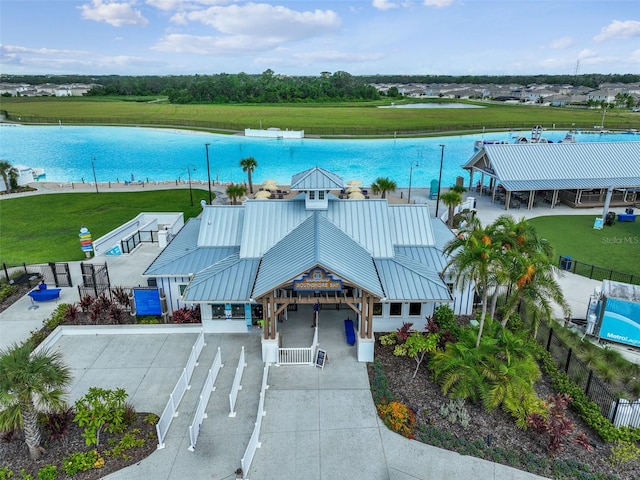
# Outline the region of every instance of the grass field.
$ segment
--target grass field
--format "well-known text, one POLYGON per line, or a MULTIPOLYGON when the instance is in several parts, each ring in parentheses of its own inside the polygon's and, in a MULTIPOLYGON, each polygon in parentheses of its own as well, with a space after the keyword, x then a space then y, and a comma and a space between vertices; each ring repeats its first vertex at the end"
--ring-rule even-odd
MULTIPOLYGON (((542 125, 546 128, 592 128, 602 122, 602 110, 597 110, 494 104, 482 104, 486 108, 468 109, 424 108, 420 109, 378 108, 383 102, 320 104, 201 105, 173 105, 153 100, 146 102, 135 102, 105 97, 31 98, 1 98, 0 108, 7 111, 10 120, 36 123, 127 124, 180 126, 213 130, 241 130, 245 128, 276 127, 303 130, 309 134, 329 135, 414 133, 421 132, 476 131, 498 129, 529 129, 534 125, 542 125)), ((605 126, 610 129, 640 128, 640 114, 624 110, 607 111, 605 126)), ((412 99, 404 103, 414 103, 412 99)))
POLYGON ((0 264, 12 265, 58 261, 82 260, 86 255, 80 250, 79 235, 80 226, 87 226, 94 240, 114 229, 142 212, 184 212, 185 221, 189 218, 197 216, 201 211, 198 199, 208 197, 206 192, 194 189, 194 207, 190 205, 189 189, 173 189, 142 192, 45 194, 0 200, 0 264))
POLYGON ((556 256, 571 256, 573 260, 628 274, 632 274, 640 279, 640 222, 617 222, 612 226, 606 226, 601 230, 593 229, 594 217, 589 215, 577 215, 575 216, 545 216, 534 218, 529 221, 536 229, 541 236, 548 239, 553 246, 556 256))

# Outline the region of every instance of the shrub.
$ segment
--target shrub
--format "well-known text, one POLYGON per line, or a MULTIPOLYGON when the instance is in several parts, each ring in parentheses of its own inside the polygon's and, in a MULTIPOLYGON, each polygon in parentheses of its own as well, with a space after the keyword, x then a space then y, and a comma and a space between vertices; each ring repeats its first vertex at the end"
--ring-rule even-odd
POLYGON ((142 324, 149 324, 147 325, 154 324, 159 324, 161 319, 157 316, 146 315, 144 316, 137 316, 137 323, 142 324))
POLYGON ((137 413, 134 406, 130 402, 126 402, 124 407, 123 420, 125 426, 130 426, 134 425, 137 419, 137 413))
POLYGON ((58 439, 64 439, 75 416, 75 411, 73 407, 68 407, 56 412, 49 412, 40 415, 40 423, 44 428, 45 432, 49 435, 49 438, 53 440, 58 439))
POLYGON ((614 446, 611 447, 611 452, 609 458, 612 468, 620 468, 625 464, 640 459, 640 448, 633 442, 617 440, 614 446))
POLYGON ((7 467, 5 465, 4 467, 0 467, 0 480, 8 480, 12 478, 13 476, 13 471, 7 467))
POLYGON ((470 416, 465 406, 465 399, 455 399, 441 405, 440 411, 440 415, 452 424, 455 424, 457 420, 463 428, 467 428, 469 426, 470 416))
POLYGON ((100 434, 103 429, 110 433, 117 433, 123 431, 125 425, 124 418, 126 409, 125 402, 128 395, 124 389, 108 390, 96 387, 91 387, 86 395, 77 400, 75 405, 76 409, 76 415, 74 420, 80 427, 84 427, 83 436, 87 445, 99 445, 100 438, 100 434))
POLYGON ((0 285, 0 302, 4 301, 12 295, 18 290, 18 286, 5 283, 4 283, 0 285))
POLYGON ((375 404, 386 403, 393 400, 393 396, 388 387, 388 381, 383 366, 379 360, 375 359, 372 368, 372 377, 371 387, 373 399, 375 404))
POLYGON ((151 425, 155 425, 157 424, 159 420, 159 416, 157 414, 153 413, 149 413, 144 417, 143 421, 148 424, 151 425))
POLYGON ((183 307, 179 309, 172 312, 172 319, 174 323, 180 323, 178 324, 187 323, 201 323, 200 306, 195 306, 197 307, 191 308, 183 307))
POLYGON ((86 452, 76 452, 63 459, 63 469, 66 475, 73 476, 80 472, 84 472, 93 469, 103 468, 105 461, 100 455, 97 450, 91 450, 86 452))
POLYGON ((37 477, 38 480, 58 480, 58 473, 57 466, 53 465, 48 465, 43 467, 38 470, 37 477))
POLYGON ((414 439, 414 432, 416 428, 416 421, 414 412, 404 404, 396 401, 377 405, 378 414, 388 428, 410 439, 414 439))

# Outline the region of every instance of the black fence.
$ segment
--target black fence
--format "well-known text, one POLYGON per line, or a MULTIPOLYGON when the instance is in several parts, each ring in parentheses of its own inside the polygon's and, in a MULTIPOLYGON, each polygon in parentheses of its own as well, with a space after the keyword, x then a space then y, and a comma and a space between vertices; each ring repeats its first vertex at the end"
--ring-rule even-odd
POLYGON ((598 405, 601 414, 618 426, 640 426, 640 403, 636 402, 632 403, 620 398, 611 391, 606 383, 598 378, 590 368, 574 354, 572 349, 563 342, 555 333, 552 328, 544 324, 540 324, 536 339, 551 355, 559 369, 565 372, 573 382, 580 387, 591 401, 598 405))
POLYGON ((158 231, 152 230, 139 230, 137 231, 121 241, 121 250, 123 254, 131 253, 140 243, 154 243, 158 242, 158 231))
POLYGON ((600 267, 575 260, 568 256, 559 256, 559 267, 563 270, 595 280, 611 280, 623 283, 634 284, 640 285, 640 275, 629 274, 620 272, 610 269, 600 267))
POLYGON ((34 264, 28 265, 26 264, 10 266, 5 263, 2 264, 2 269, 0 275, 0 281, 12 284, 28 284, 31 288, 41 281, 57 287, 68 287, 73 286, 68 262, 51 262, 44 264, 34 264))

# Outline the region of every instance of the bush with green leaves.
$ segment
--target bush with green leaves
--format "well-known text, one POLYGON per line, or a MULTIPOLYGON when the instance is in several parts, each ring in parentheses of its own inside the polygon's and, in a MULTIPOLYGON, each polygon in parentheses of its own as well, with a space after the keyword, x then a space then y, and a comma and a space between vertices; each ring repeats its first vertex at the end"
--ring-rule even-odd
POLYGON ((452 424, 459 422, 462 427, 465 428, 469 427, 470 416, 465 406, 465 400, 461 398, 457 399, 452 399, 447 403, 443 403, 440 408, 440 415, 452 424))
POLYGON ((86 395, 77 400, 75 404, 76 414, 74 420, 80 427, 84 427, 83 436, 87 445, 99 445, 100 439, 100 434, 103 430, 109 433, 118 433, 123 431, 126 425, 125 421, 126 409, 126 399, 128 395, 122 387, 115 390, 109 390, 96 387, 91 387, 86 395))
POLYGON ((63 469, 66 475, 71 476, 75 475, 80 472, 85 472, 89 470, 101 468, 104 466, 105 462, 103 458, 97 450, 90 450, 86 452, 77 452, 68 456, 63 459, 63 469))
POLYGON ((0 285, 0 302, 4 301, 16 292, 18 288, 17 285, 12 285, 7 283, 3 283, 1 284, 0 285))
POLYGON ((40 468, 37 473, 37 480, 58 480, 59 474, 57 466, 53 465, 47 465, 47 466, 40 468))

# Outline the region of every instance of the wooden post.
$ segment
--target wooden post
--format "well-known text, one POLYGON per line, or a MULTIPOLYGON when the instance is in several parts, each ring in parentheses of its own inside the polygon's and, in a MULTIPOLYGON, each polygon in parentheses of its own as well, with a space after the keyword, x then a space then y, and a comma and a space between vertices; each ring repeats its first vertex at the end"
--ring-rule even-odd
POLYGON ((371 339, 373 336, 373 296, 371 295, 370 294, 369 299, 367 315, 367 326, 368 324, 367 333, 367 338, 371 339))

